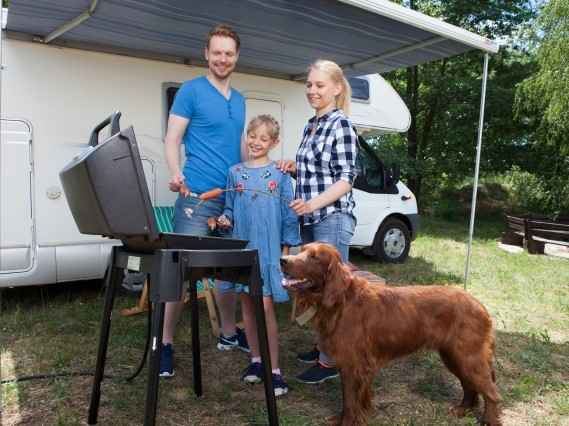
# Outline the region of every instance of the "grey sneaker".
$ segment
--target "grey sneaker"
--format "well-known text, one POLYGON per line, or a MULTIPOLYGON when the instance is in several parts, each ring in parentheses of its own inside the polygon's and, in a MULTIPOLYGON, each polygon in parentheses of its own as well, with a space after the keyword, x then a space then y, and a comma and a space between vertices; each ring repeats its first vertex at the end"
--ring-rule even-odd
POLYGON ((296 377, 299 382, 307 384, 318 384, 337 377, 340 375, 337 369, 333 367, 328 367, 324 366, 318 362, 314 365, 296 377))

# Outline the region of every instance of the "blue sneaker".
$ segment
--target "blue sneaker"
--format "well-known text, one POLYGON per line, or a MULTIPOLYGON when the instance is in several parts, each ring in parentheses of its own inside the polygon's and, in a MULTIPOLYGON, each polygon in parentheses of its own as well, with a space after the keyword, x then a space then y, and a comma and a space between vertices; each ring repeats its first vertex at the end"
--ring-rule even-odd
POLYGON ((272 373, 272 379, 274 394, 277 397, 284 395, 288 393, 288 387, 287 383, 283 380, 282 375, 272 373))
POLYGON ((250 350, 245 332, 241 329, 237 327, 236 331, 238 343, 237 349, 238 349, 246 353, 250 353, 250 350))
POLYGON ((173 356, 174 352, 172 344, 162 345, 160 356, 160 360, 159 375, 160 377, 169 378, 174 376, 173 361, 173 356))
POLYGON ((231 350, 236 348, 244 352, 249 353, 250 351, 246 337, 245 333, 241 329, 237 328, 236 332, 233 336, 225 337, 222 332, 218 340, 217 346, 218 350, 222 351, 226 351, 231 350))
POLYGON ((258 362, 251 362, 248 366, 244 371, 241 376, 241 380, 247 383, 253 384, 262 382, 262 364, 258 362))

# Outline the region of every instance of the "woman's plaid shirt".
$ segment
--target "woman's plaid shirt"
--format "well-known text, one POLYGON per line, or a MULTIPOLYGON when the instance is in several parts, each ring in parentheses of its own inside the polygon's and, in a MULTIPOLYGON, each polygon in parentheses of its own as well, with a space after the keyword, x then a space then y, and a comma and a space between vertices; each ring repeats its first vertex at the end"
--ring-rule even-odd
MULTIPOLYGON (((342 110, 336 109, 318 118, 314 117, 310 119, 304 130, 302 141, 296 155, 297 178, 296 183, 296 197, 307 201, 319 195, 339 180, 345 181, 352 185, 356 176, 357 136, 352 124, 342 110), (316 130, 312 136, 312 131, 316 125, 316 130)), ((355 205, 351 190, 333 203, 308 215, 302 216, 302 223, 306 225, 320 222, 328 215, 338 211, 353 215, 353 209, 355 205)))

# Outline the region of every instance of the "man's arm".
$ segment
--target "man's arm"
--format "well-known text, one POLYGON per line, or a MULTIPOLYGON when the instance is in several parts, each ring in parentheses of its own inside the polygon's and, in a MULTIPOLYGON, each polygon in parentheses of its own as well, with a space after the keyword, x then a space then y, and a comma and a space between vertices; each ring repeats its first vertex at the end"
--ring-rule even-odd
POLYGON ((184 182, 184 178, 180 169, 180 146, 187 127, 189 123, 189 119, 172 114, 169 115, 167 133, 165 139, 165 154, 166 160, 170 174, 169 189, 174 192, 179 192, 184 182))

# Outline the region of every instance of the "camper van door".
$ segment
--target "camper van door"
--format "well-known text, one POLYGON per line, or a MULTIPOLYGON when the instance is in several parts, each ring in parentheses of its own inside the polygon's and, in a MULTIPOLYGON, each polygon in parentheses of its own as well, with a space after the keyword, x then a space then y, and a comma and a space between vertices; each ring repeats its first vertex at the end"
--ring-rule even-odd
POLYGON ((35 259, 35 237, 33 199, 33 167, 32 144, 32 125, 24 120, 6 119, 0 119, 0 136, 0 274, 29 271, 32 267, 35 259))

